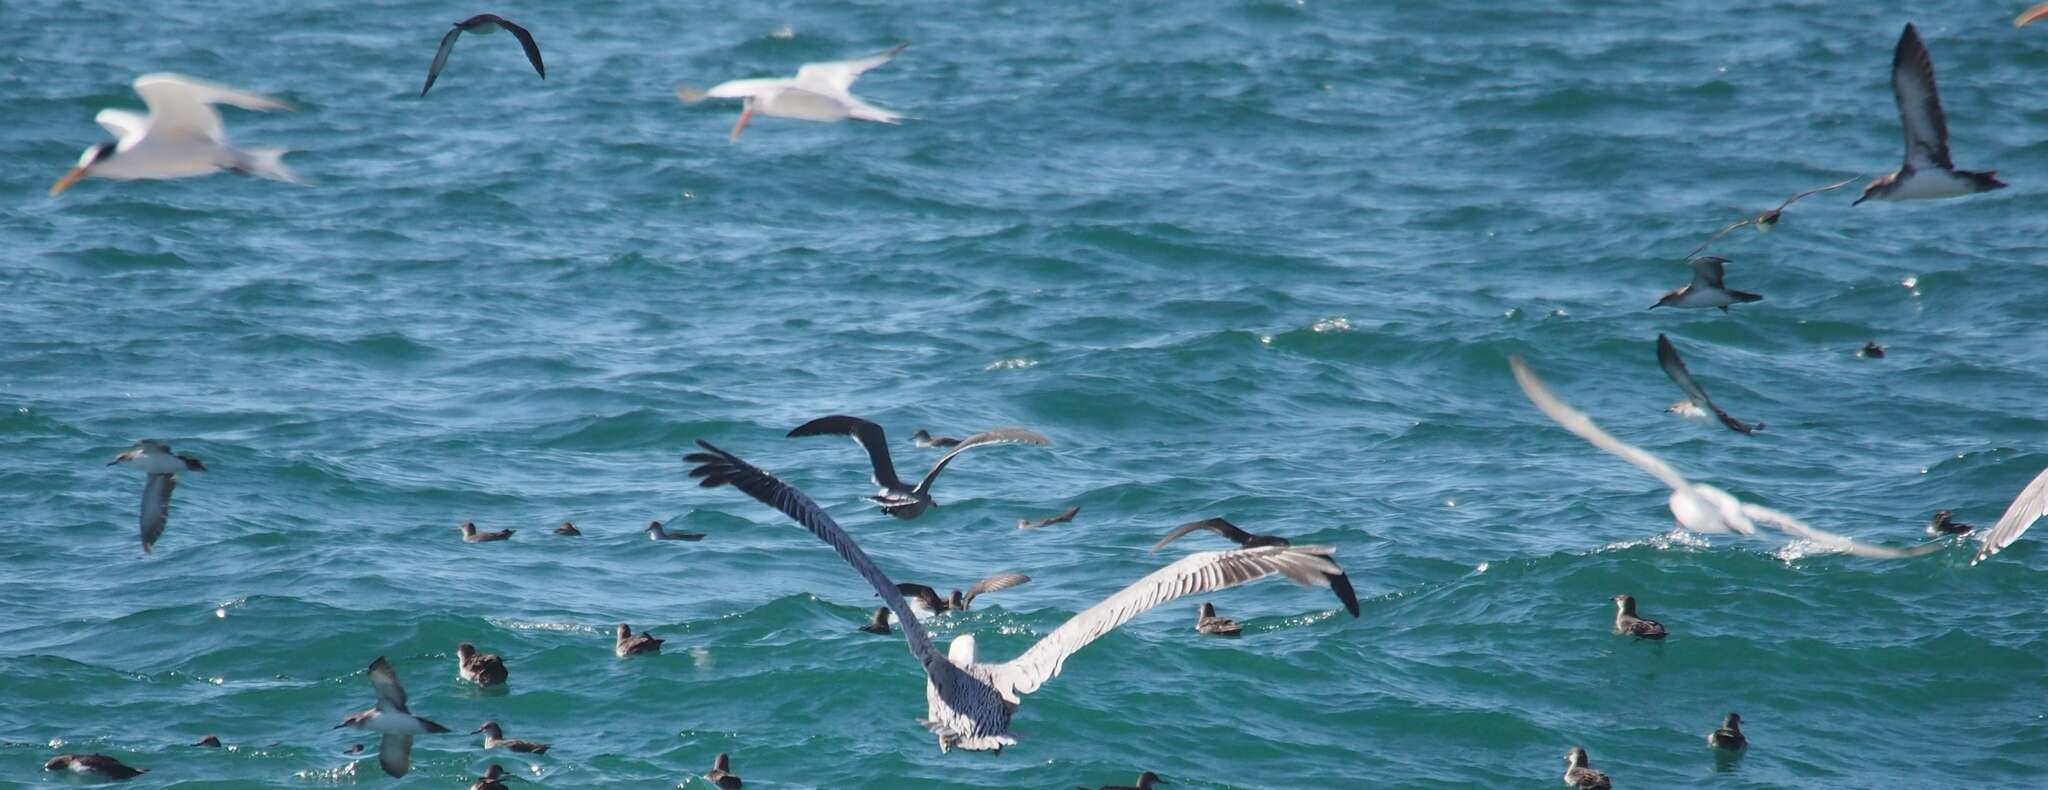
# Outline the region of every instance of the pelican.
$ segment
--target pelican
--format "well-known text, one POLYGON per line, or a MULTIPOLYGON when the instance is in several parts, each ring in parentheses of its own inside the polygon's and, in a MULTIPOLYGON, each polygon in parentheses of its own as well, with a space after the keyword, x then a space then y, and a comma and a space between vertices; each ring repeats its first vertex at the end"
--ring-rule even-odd
POLYGON ((1590 418, 1560 401, 1519 357, 1510 357, 1510 364, 1517 382, 1537 408, 1569 431, 1654 476, 1673 491, 1666 503, 1679 527, 1699 533, 1735 533, 1746 536, 1755 534, 1757 521, 1773 526, 1793 536, 1832 550, 1870 558, 1893 559, 1913 557, 1939 550, 1941 544, 1931 543, 1903 550, 1863 543, 1813 528, 1793 517, 1770 508, 1742 502, 1721 489, 1705 484, 1690 483, 1662 460, 1637 447, 1623 443, 1597 426, 1590 418))
POLYGON ((1024 443, 1045 446, 1051 442, 1040 434, 1020 428, 1003 428, 975 434, 964 439, 939 459, 915 487, 904 484, 896 475, 883 429, 877 424, 861 418, 839 415, 832 415, 813 420, 790 431, 786 436, 799 437, 826 435, 848 435, 868 453, 872 468, 872 481, 883 489, 870 500, 881 505, 882 511, 903 520, 915 519, 929 508, 939 507, 929 493, 937 477, 962 452, 981 445, 1024 443))
POLYGON ((1973 566, 2011 545, 2048 509, 2048 469, 2044 469, 2023 490, 2009 506, 1996 524, 1986 533, 1979 550, 1971 562, 1973 566))
POLYGON ((869 104, 849 92, 851 86, 864 72, 887 63, 908 46, 907 42, 880 54, 852 60, 803 64, 794 78, 759 78, 728 81, 703 92, 683 85, 677 88, 677 96, 688 105, 711 99, 743 99, 743 109, 728 138, 735 143, 754 114, 827 122, 851 119, 897 124, 904 116, 869 104))
POLYGON ((126 463, 143 470, 147 475, 141 506, 139 525, 141 541, 146 553, 150 553, 154 544, 166 528, 171 495, 177 484, 177 473, 185 471, 203 472, 207 469, 200 460, 194 457, 174 453, 169 445, 158 441, 143 439, 108 463, 109 466, 126 463))
POLYGON ((829 545, 869 583, 900 622, 910 651, 927 674, 927 718, 919 722, 936 735, 941 753, 953 749, 998 751, 1018 742, 1009 725, 1023 698, 1060 673, 1066 659, 1103 635, 1149 609, 1185 595, 1223 590, 1279 573, 1304 586, 1327 586, 1337 568, 1329 559, 1336 549, 1328 546, 1270 546, 1191 554, 1153 573, 1067 621, 1015 659, 1000 663, 980 663, 973 635, 958 636, 943 655, 894 584, 835 521, 803 492, 701 439, 702 451, 685 456, 685 462, 699 465, 689 473, 704 487, 732 486, 793 519, 829 545))
POLYGON ((274 98, 169 73, 152 73, 137 77, 132 86, 150 111, 147 116, 117 109, 102 109, 94 120, 118 139, 87 148, 76 165, 51 187, 49 195, 56 197, 87 176, 121 180, 178 178, 209 175, 224 169, 294 183, 298 180, 282 163, 286 148, 238 148, 228 143, 221 116, 211 106, 221 103, 255 111, 283 111, 291 107, 274 98))
POLYGON ((376 693, 377 701, 373 708, 348 717, 334 729, 348 727, 381 733, 379 763, 385 772, 396 779, 409 772, 411 750, 414 736, 422 734, 446 733, 451 731, 442 725, 410 713, 407 707, 407 696, 394 670, 385 658, 380 656, 369 665, 368 676, 376 693))

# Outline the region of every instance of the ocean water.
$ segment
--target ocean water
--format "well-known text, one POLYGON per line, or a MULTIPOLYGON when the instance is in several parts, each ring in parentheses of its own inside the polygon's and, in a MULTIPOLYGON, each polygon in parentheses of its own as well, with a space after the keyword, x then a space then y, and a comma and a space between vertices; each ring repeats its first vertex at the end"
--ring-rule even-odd
POLYGON ((522 3, 490 7, 535 31, 549 67, 537 80, 509 36, 465 37, 430 95, 416 96, 441 32, 483 7, 442 3, 25 2, 0 7, 0 786, 60 784, 39 765, 57 751, 102 751, 152 771, 128 787, 299 787, 391 783, 332 726, 373 699, 363 668, 381 654, 396 665, 417 711, 458 731, 418 741, 406 786, 459 786, 494 760, 538 787, 693 786, 720 750, 753 788, 1037 788, 1124 783, 1151 769, 1179 788, 1552 787, 1575 744, 1625 787, 2039 787, 2048 769, 2048 534, 1971 569, 1966 547, 1894 563, 1816 554, 1779 541, 1675 537, 1656 482, 1561 430, 1526 403, 1505 362, 1521 354, 1571 403, 1695 477, 1862 540, 1905 546, 1936 509, 1987 525, 2048 461, 2048 246, 2040 186, 2048 181, 2048 29, 2009 27, 2021 3, 1540 2, 522 3), (989 659, 1012 657, 1075 613, 1184 553, 1228 545, 1208 535, 1146 553, 1175 524, 1209 516, 1335 548, 1364 602, 1354 621, 1326 593, 1272 580, 1205 597, 1247 625, 1242 639, 1198 638, 1190 598, 1145 615, 1078 654, 1016 716, 1021 743, 1000 755, 940 752, 922 727, 924 681, 901 641, 855 631, 877 599, 824 545, 736 491, 695 488, 679 458, 701 436, 785 477, 827 506, 893 576, 949 588, 1007 569, 1035 579, 931 624, 938 639, 973 633, 989 659), (1794 205, 1775 234, 1724 237, 1730 285, 1767 297, 1729 312, 1643 310, 1689 276, 1680 258, 1715 229, 1809 187, 1895 168, 1902 143, 1888 80, 1893 43, 1910 19, 1932 49, 1960 167, 1998 170, 2012 188, 1961 200, 1850 207, 1855 186, 1794 205), (223 112, 237 143, 287 146, 308 187, 237 177, 47 187, 95 141, 99 108, 142 109, 128 82, 168 70, 281 96, 296 113, 223 112), (681 105, 671 91, 879 50, 913 42, 855 91, 917 119, 897 127, 758 119, 732 144, 733 104, 681 105), (907 523, 875 513, 861 453, 842 440, 782 438, 797 423, 836 412, 884 423, 906 470, 928 462, 907 435, 1028 425, 1055 445, 975 450, 939 481, 940 509, 907 523), (179 485, 169 529, 149 556, 135 538, 140 474, 104 463, 139 437, 161 438, 208 464, 179 485), (1661 411, 1679 395, 1655 365, 1656 334, 1670 334, 1722 407, 1769 428, 1749 438, 1661 411), (483 694, 455 680, 453 648, 464 640, 506 657, 510 691, 483 694), (1666 643, 1630 643, 1607 633, 1617 592, 1674 630, 1666 643), (537 757, 483 751, 468 732, 487 718, 555 750, 537 757), (1739 761, 1716 761, 1701 738, 1737 710, 1754 745, 1739 761), (669 640, 661 657, 617 661, 608 630, 623 621, 669 640), (652 544, 638 530, 668 518, 706 541, 652 544), (520 531, 507 543, 462 544, 462 520, 520 531), (1078 505, 1077 521, 1031 532, 1012 525, 1078 505), (233 748, 188 747, 211 732, 233 748))

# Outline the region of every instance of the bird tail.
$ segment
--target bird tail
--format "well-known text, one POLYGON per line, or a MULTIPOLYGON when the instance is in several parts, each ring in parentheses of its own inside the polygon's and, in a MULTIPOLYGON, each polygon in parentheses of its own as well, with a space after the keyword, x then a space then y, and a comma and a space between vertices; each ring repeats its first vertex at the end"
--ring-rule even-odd
POLYGON ((1955 170, 1956 175, 1963 177, 1970 181, 1976 191, 1981 192, 1989 191, 2006 187, 2005 183, 1995 178, 1996 171, 1971 171, 1955 170))
POLYGON ((243 173, 296 184, 303 183, 282 161, 288 150, 283 148, 257 148, 239 150, 233 169, 243 173))
POLYGON ((1737 291, 1730 289, 1729 293, 1740 302, 1752 302, 1759 301, 1763 299, 1761 295, 1752 293, 1737 291))

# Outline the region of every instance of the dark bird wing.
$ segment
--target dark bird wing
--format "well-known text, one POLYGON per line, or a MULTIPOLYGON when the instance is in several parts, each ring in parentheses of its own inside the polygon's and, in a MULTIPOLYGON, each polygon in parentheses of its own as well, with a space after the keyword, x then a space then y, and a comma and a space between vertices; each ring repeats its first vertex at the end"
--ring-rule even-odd
POLYGON ((1984 560, 2015 542, 2048 508, 2048 469, 2044 469, 2019 495, 1987 534, 1977 554, 1972 561, 1973 565, 1984 560))
POLYGON ((523 48, 527 58, 534 67, 541 78, 545 80, 545 69, 539 48, 535 40, 528 30, 523 27, 501 17, 494 17, 497 24, 512 33, 517 39, 523 48))
POLYGON ((787 437, 802 437, 822 435, 842 435, 850 437, 868 453, 873 469, 873 479, 876 484, 891 490, 903 490, 908 488, 898 478, 891 459, 883 429, 877 424, 864 419, 842 415, 832 415, 810 421, 789 432, 787 437))
POLYGON ((963 439, 936 462, 929 472, 923 477, 915 491, 928 493, 936 478, 959 454, 971 448, 984 445, 1022 443, 1044 446, 1051 444, 1047 438, 1035 432, 1019 428, 1003 428, 972 435, 963 439))
POLYGON ((456 41, 462 32, 462 28, 458 26, 453 28, 445 35, 440 44, 435 57, 430 66, 429 73, 420 94, 423 97, 433 85, 446 62, 456 41))
POLYGON ((1742 227, 1753 224, 1754 220, 1750 219, 1744 219, 1724 227, 1717 232, 1686 255, 1686 260, 1692 260, 1706 249, 1714 242, 1731 232, 1742 227))
POLYGON ((403 777, 409 770, 411 749, 413 740, 412 736, 402 734, 386 733, 381 736, 378 760, 380 765, 387 774, 395 778, 403 777))
POLYGON ((1222 518, 1211 518, 1181 525, 1161 539, 1151 548, 1153 552, 1189 533, 1201 529, 1211 530, 1240 545, 1245 545, 1255 537, 1222 518))
POLYGON ((1715 256, 1706 256, 1692 259, 1690 262, 1695 271, 1694 283, 1717 290, 1724 289, 1725 265, 1726 259, 1715 256))
POLYGON ((393 668, 384 657, 380 656, 368 667, 368 676, 377 697, 379 706, 385 709, 410 714, 407 705, 407 696, 393 668))
POLYGON ((1030 577, 1018 573, 1006 572, 993 575, 975 584, 965 593, 964 600, 970 604, 978 594, 1012 588, 1031 581, 1030 577))
POLYGON ((1945 170, 1953 168, 1948 147, 1945 116, 1940 104, 1931 58, 1912 23, 1907 23, 1896 48, 1892 74, 1892 82, 1905 136, 1905 165, 1915 169, 1939 168, 1945 170))
POLYGON ((176 485, 176 477, 172 474, 149 474, 142 495, 139 525, 142 545, 147 554, 166 528, 171 495, 176 485))
POLYGON ((1729 415, 1713 403, 1705 391, 1693 378, 1673 345, 1664 334, 1660 334, 1658 338, 1657 353, 1659 364, 1667 375, 1687 396, 1694 405, 1716 415, 1724 425, 1739 433, 1750 434, 1755 428, 1729 415))
POLYGON ((1777 211, 1781 212, 1794 203, 1808 196, 1841 188, 1855 181, 1861 177, 1852 177, 1839 182, 1808 190, 1791 196, 1778 206, 1777 211))
POLYGON ((927 608, 935 612, 942 611, 947 608, 947 602, 941 598, 934 588, 920 584, 906 582, 896 584, 895 589, 901 594, 914 597, 925 604, 927 608))

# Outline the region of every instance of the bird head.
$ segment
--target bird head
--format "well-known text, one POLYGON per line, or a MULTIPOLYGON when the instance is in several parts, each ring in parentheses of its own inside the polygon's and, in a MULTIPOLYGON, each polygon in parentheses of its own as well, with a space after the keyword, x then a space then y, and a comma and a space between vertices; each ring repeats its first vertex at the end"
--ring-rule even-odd
POLYGON ((49 193, 52 197, 56 197, 86 176, 91 174, 92 169, 114 153, 116 146, 115 142, 102 142, 85 150, 80 157, 76 166, 69 171, 52 186, 49 193))
POLYGON ((488 720, 469 734, 486 734, 493 739, 502 738, 502 731, 499 724, 493 720, 488 720))
POLYGON ((474 535, 476 531, 476 527, 470 520, 460 523, 459 528, 462 534, 466 536, 474 535))
POLYGON ((631 634, 630 627, 626 624, 622 623, 617 626, 617 639, 622 640, 630 638, 631 634))
POLYGON ((1858 199, 1852 202, 1852 207, 1872 198, 1879 197, 1886 193, 1897 177, 1896 173, 1875 180, 1866 185, 1858 199))
POLYGON ((373 708, 352 715, 344 719, 341 723, 336 725, 333 729, 339 729, 347 727, 352 727, 361 728, 377 710, 373 708))
POLYGON ((1729 729, 1736 729, 1742 720, 1738 713, 1731 712, 1726 715, 1722 726, 1729 729))
POLYGON ((1635 603, 1631 595, 1622 594, 1614 596, 1612 600, 1616 603, 1619 611, 1625 614, 1632 614, 1635 608, 1635 603))
POLYGON ((1138 782, 1138 787, 1142 790, 1147 790, 1156 785, 1165 785, 1170 784, 1159 778, 1157 774, 1153 772, 1147 771, 1140 775, 1138 782))
POLYGON ((475 656, 476 650, 472 643, 465 642, 458 644, 457 653, 460 660, 467 661, 475 656))
POLYGON ((1588 760, 1587 754, 1583 748, 1574 746, 1567 754, 1565 758, 1569 767, 1580 767, 1585 766, 1588 760))

